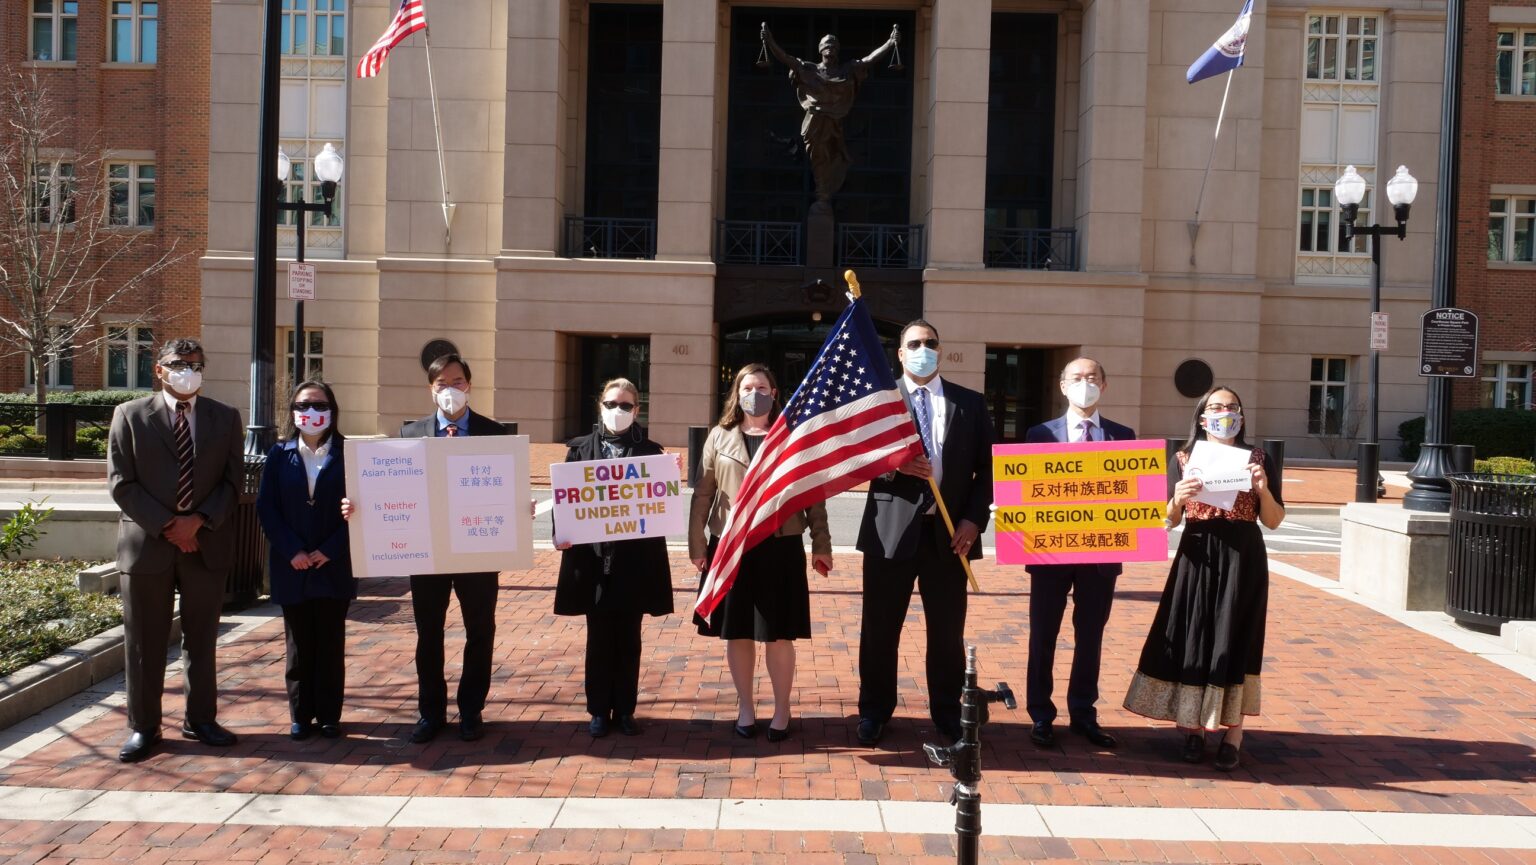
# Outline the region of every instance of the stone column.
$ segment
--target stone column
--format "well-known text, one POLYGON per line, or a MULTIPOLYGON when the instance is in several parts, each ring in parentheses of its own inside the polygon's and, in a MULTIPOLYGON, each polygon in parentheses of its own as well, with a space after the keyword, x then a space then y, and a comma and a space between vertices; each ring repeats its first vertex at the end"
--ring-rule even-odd
POLYGON ((928 260, 931 267, 980 267, 982 257, 985 204, 991 0, 938 0, 933 9, 929 53, 929 80, 933 83, 926 118, 929 135, 927 174, 929 186, 928 209, 923 219, 928 233, 928 260))
POLYGON ((661 108, 657 228, 657 256, 662 259, 709 260, 712 246, 713 216, 716 68, 718 32, 718 0, 663 0, 661 108))
POLYGON ((505 106, 506 116, 516 119, 505 128, 505 177, 501 244, 504 255, 548 257, 559 254, 561 226, 566 207, 567 127, 567 86, 570 45, 570 0, 501 0, 507 14, 505 106))
POLYGON ((1143 168, 1147 126, 1146 95, 1149 0, 1086 0, 1083 15, 1076 222, 1079 233, 1081 268, 1088 271, 1137 271, 1141 268, 1142 235, 1143 168))

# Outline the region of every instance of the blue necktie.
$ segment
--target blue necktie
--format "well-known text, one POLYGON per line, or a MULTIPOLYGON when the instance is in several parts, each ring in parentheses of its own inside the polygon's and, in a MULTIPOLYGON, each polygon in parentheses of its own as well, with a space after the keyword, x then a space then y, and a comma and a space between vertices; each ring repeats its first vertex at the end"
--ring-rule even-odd
MULTIPOLYGON (((913 393, 914 411, 925 453, 931 461, 937 461, 937 456, 932 434, 932 425, 929 401, 929 394, 926 388, 919 388, 913 393)), ((919 513, 926 513, 935 504, 930 484, 925 483, 919 504, 919 513)))

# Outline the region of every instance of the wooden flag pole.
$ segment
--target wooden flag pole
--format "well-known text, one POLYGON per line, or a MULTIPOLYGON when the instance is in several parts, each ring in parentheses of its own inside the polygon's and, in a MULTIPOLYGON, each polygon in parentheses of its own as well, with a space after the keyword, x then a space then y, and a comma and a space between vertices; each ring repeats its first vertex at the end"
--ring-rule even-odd
MULTIPOLYGON (((927 480, 949 536, 952 540, 956 531, 953 521, 934 477, 930 474, 927 480)), ((856 274, 852 269, 846 269, 844 277, 849 287, 848 294, 851 300, 860 298, 862 293, 856 274)), ((975 577, 967 557, 956 552, 966 575, 971 591, 979 591, 979 584, 975 577)))

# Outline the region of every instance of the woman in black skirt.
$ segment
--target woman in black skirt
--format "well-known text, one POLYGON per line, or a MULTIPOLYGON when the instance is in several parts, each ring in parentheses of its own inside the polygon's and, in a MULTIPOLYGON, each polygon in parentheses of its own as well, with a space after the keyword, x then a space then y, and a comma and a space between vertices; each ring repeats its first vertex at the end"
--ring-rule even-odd
POLYGON ((1193 499, 1203 488, 1199 478, 1181 478, 1167 507, 1165 524, 1171 528, 1187 520, 1162 597, 1124 703, 1126 709, 1146 717, 1173 721, 1185 736, 1183 758, 1191 763, 1203 760, 1206 730, 1226 729, 1214 764, 1226 772, 1238 766, 1244 716, 1259 714, 1268 586, 1267 552, 1258 523, 1273 530, 1285 516, 1281 493, 1268 482, 1275 468, 1262 449, 1249 446, 1244 437, 1241 398, 1230 388, 1217 386, 1198 401, 1188 440, 1177 453, 1181 474, 1198 440, 1248 449, 1252 491, 1239 492, 1230 511, 1193 499))
MULTIPOLYGON (((789 517, 774 535, 742 554, 737 578, 707 623, 695 614, 699 633, 727 640, 727 660, 740 701, 734 734, 748 739, 757 733, 754 690, 756 643, 765 643, 765 659, 774 694, 774 714, 767 731, 769 741, 780 742, 789 736, 790 702, 795 664, 794 640, 810 638, 810 610, 803 533, 810 528, 813 559, 819 571, 826 573, 833 565, 825 507, 821 502, 789 517)), ((749 364, 737 372, 720 420, 705 442, 693 488, 689 537, 690 558, 694 566, 705 571, 725 525, 734 498, 775 417, 776 387, 772 374, 763 364, 749 364)))
MULTIPOLYGON (((587 619, 585 686, 590 735, 595 739, 608 735, 612 723, 625 735, 638 735, 642 730, 634 716, 637 703, 643 617, 670 615, 674 608, 665 537, 649 537, 575 545, 560 543, 557 548, 563 550, 554 603, 556 615, 585 615, 587 619)), ((566 462, 617 459, 663 454, 663 448, 648 438, 645 429, 635 421, 638 411, 638 389, 629 380, 620 378, 604 384, 599 402, 600 420, 591 433, 569 441, 566 462)))

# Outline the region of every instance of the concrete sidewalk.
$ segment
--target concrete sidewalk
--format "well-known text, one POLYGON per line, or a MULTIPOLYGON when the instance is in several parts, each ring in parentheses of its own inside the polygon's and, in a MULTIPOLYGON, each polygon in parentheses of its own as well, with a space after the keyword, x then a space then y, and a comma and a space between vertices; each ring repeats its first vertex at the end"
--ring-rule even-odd
MULTIPOLYGON (((239 745, 221 754, 175 738, 146 763, 126 768, 112 759, 124 733, 120 694, 112 689, 0 735, 0 859, 11 861, 350 861, 930 863, 953 861, 947 773, 928 767, 919 746, 934 739, 924 695, 920 604, 909 617, 901 661, 902 704, 880 748, 855 743, 859 609, 857 559, 845 554, 833 576, 813 583, 814 637, 800 645, 793 738, 779 745, 731 736, 735 700, 719 642, 698 636, 682 614, 646 621, 639 736, 590 740, 585 731, 581 680, 584 622, 550 614, 558 554, 543 550, 531 572, 503 574, 488 736, 473 744, 446 735, 424 748, 403 740, 414 718, 413 633, 405 580, 371 580, 351 613, 346 738, 293 743, 286 738, 281 622, 254 614, 229 636, 221 653, 222 721, 243 737, 239 745)), ((1178 734, 1118 708, 1165 578, 1165 565, 1132 565, 1122 579, 1105 647, 1101 721, 1122 740, 1117 751, 1100 751, 1059 727, 1059 747, 1039 751, 1028 742, 1026 715, 997 709, 984 732, 985 853, 989 861, 1536 861, 1536 687, 1526 667, 1505 667, 1341 597, 1326 579, 1335 556, 1294 554, 1277 563, 1271 594, 1262 716, 1251 721, 1241 769, 1230 775, 1180 761, 1178 734)), ((969 613, 969 639, 979 646, 984 681, 1009 680, 1022 695, 1027 641, 1028 578, 985 562, 969 613)), ((686 608, 694 588, 681 557, 674 558, 677 607, 686 608)), ((166 733, 180 721, 179 681, 168 687, 166 733)), ((1065 628, 1057 668, 1063 689, 1072 632, 1065 628)), ((768 712, 766 679, 759 684, 761 713, 768 712)))

